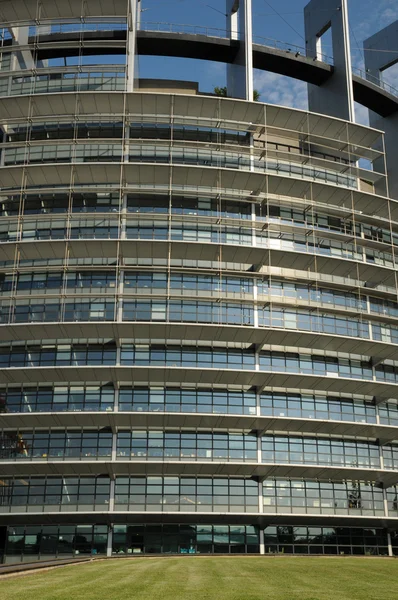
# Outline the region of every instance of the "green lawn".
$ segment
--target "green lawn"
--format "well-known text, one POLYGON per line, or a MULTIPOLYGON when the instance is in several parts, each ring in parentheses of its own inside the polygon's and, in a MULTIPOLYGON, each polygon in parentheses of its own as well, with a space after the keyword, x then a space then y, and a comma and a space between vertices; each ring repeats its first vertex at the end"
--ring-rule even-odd
POLYGON ((164 558, 146 558, 100 561, 7 578, 0 581, 0 600, 198 600, 398 600, 398 560, 374 558, 230 557, 168 557, 164 558))

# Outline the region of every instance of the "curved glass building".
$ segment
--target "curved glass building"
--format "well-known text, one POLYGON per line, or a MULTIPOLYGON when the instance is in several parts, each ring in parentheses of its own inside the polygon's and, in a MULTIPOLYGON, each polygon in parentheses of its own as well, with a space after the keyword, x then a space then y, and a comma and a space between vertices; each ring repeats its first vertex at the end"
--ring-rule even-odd
POLYGON ((174 26, 160 30, 140 24, 140 1, 0 0, 0 123, 2 134, 0 168, 0 555, 6 563, 90 554, 193 553, 398 554, 398 292, 397 277, 398 213, 395 139, 398 93, 378 80, 351 73, 345 6, 330 23, 340 41, 332 65, 311 47, 311 31, 316 32, 319 0, 312 0, 306 10, 307 54, 254 42, 251 30, 251 1, 227 2, 227 32, 192 31, 174 26), (203 94, 191 83, 139 79, 136 57, 146 54, 217 60, 228 64, 227 97, 203 94), (253 67, 298 77, 309 83, 310 111, 253 102, 253 67), (372 128, 354 124, 352 110, 354 99, 372 110, 372 128))

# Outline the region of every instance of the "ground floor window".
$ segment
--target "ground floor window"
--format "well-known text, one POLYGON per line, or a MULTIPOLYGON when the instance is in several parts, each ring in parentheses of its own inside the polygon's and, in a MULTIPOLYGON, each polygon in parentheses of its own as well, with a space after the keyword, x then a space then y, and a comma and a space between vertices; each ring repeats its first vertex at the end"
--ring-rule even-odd
POLYGON ((39 526, 8 526, 5 538, 4 554, 6 563, 23 562, 34 562, 38 560, 51 560, 55 558, 61 558, 106 554, 108 525, 53 525, 39 526))
POLYGON ((147 553, 182 554, 227 553, 259 553, 259 532, 256 526, 224 525, 166 525, 115 525, 113 535, 113 554, 118 555, 147 553))
MULTIPOLYGON (((114 557, 150 554, 259 554, 262 549, 262 531, 256 525, 140 524, 88 525, 67 524, 57 525, 20 525, 0 527, 0 563, 14 563, 104 555, 111 551, 114 557)), ((398 530, 388 533, 386 529, 314 526, 270 526, 264 529, 264 554, 337 555, 355 555, 388 556, 390 539, 393 554, 398 556, 398 530)))
POLYGON ((318 554, 341 555, 388 555, 388 546, 387 531, 383 529, 366 528, 326 527, 317 527, 271 526, 266 528, 264 533, 265 553, 294 554, 318 554))

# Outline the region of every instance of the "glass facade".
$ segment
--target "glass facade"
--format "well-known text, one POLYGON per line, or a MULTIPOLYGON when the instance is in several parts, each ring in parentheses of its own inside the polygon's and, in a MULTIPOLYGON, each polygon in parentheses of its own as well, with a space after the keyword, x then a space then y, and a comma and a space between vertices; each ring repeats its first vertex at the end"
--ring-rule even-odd
POLYGON ((148 431, 134 431, 128 432, 120 432, 117 437, 117 458, 142 458, 153 459, 162 458, 171 460, 176 459, 220 460, 257 461, 257 439, 255 435, 246 434, 198 432, 148 431))
POLYGON ((39 477, 3 478, 0 490, 0 512, 5 513, 32 512, 71 512, 78 510, 89 512, 93 510, 105 510, 109 509, 110 491, 110 480, 108 476, 90 477, 59 477, 50 476, 46 477, 39 477))
POLYGON ((90 459, 111 457, 112 447, 112 435, 111 430, 105 428, 101 431, 80 430, 57 430, 45 431, 41 430, 29 431, 4 431, 0 433, 2 444, 0 459, 5 460, 15 459, 19 460, 36 459, 90 459))
POLYGON ((277 527, 268 527, 265 531, 265 545, 266 553, 309 554, 356 555, 367 555, 388 556, 388 541, 386 532, 381 529, 360 529, 340 527, 305 527, 279 526, 277 527))
POLYGON ((225 525, 176 525, 116 525, 114 530, 112 553, 116 555, 148 553, 183 554, 237 553, 242 554, 259 553, 259 535, 258 528, 253 526, 225 525))
POLYGON ((108 527, 103 525, 40 525, 36 526, 15 526, 9 527, 6 536, 4 547, 0 549, 5 554, 5 563, 9 564, 21 562, 33 562, 39 560, 65 559, 69 557, 106 555, 108 531, 108 527))
MULTIPOLYGON (((383 490, 373 484, 353 481, 337 482, 306 480, 288 480, 278 479, 276 480, 268 480, 263 482, 263 504, 265 513, 289 513, 346 515, 381 516, 385 514, 383 490)), ((393 500, 391 506, 391 514, 393 514, 393 500)))
MULTIPOLYGON (((183 301, 177 300, 164 301, 156 300, 132 300, 121 302, 122 320, 138 322, 143 321, 189 323, 221 324, 253 327, 256 321, 260 327, 270 328, 278 328, 362 338, 398 344, 398 327, 380 324, 347 316, 338 317, 306 310, 294 310, 282 308, 275 308, 271 310, 269 306, 254 308, 251 304, 228 302, 183 301)), ((120 304, 112 298, 97 297, 93 300, 76 299, 62 302, 47 298, 40 303, 38 299, 7 301, 0 306, 0 323, 72 322, 81 321, 114 321, 120 304)))
POLYGON ((133 477, 131 478, 117 478, 115 486, 115 510, 123 511, 127 510, 132 511, 188 512, 213 512, 258 513, 259 509, 258 498, 258 483, 252 479, 218 478, 172 477, 133 477))
POLYGON ((349 441, 339 439, 318 437, 275 436, 265 435, 262 439, 262 456, 264 462, 302 463, 313 464, 380 468, 380 451, 378 445, 367 442, 349 441))
MULTIPOLYGON (((202 94, 177 81, 169 85, 142 80, 138 89, 132 77, 131 18, 123 1, 110 3, 104 16, 99 3, 88 0, 73 19, 59 0, 45 5, 29 0, 3 24, 0 64, 1 129, 0 178, 0 559, 9 563, 82 555, 263 553, 398 555, 398 286, 397 282, 398 210, 388 195, 383 133, 339 119, 266 104, 202 94)), ((11 0, 3 0, 2 13, 11 10, 11 0)))
POLYGON ((350 516, 396 517, 398 512, 397 485, 387 489, 387 514, 385 509, 383 489, 375 484, 352 480, 341 482, 311 479, 283 479, 268 478, 260 482, 255 478, 217 477, 155 476, 141 477, 133 476, 116 478, 113 492, 110 478, 105 475, 94 477, 49 476, 13 477, 3 477, 0 498, 0 513, 43 513, 109 511, 111 499, 117 513, 129 512, 140 513, 144 511, 168 513, 176 512, 217 513, 263 513, 267 515, 277 514, 342 515, 350 516))
POLYGON ((114 410, 115 390, 113 385, 99 383, 95 385, 88 385, 44 386, 39 384, 35 386, 12 386, 5 388, 0 388, 0 412, 22 413, 41 412, 108 411, 114 410))

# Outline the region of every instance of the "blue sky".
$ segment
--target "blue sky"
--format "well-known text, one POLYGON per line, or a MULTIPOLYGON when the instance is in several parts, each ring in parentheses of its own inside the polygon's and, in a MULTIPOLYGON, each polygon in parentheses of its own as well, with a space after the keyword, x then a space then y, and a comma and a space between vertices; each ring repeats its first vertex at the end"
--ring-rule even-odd
MULTIPOLYGON (((215 28, 225 30, 225 0, 142 0, 142 19, 144 23, 161 23, 160 28, 164 27, 169 23, 215 28)), ((255 36, 274 39, 304 47, 304 32, 303 9, 309 0, 253 0, 253 28, 255 36)), ((224 85, 226 69, 223 64, 191 60, 151 57, 141 57, 140 62, 140 73, 142 77, 172 78, 199 82, 201 91, 210 91, 217 85, 224 85)), ((348 0, 353 64, 361 68, 363 64, 362 44, 363 40, 398 18, 398 0, 348 0)), ((261 101, 306 108, 306 86, 301 82, 281 77, 271 73, 255 72, 255 87, 261 92, 261 101)), ((398 64, 386 72, 385 79, 398 88, 398 64)), ((366 122, 366 112, 358 106, 357 121, 366 122)), ((327 54, 329 49, 325 47, 323 51, 327 54)))

